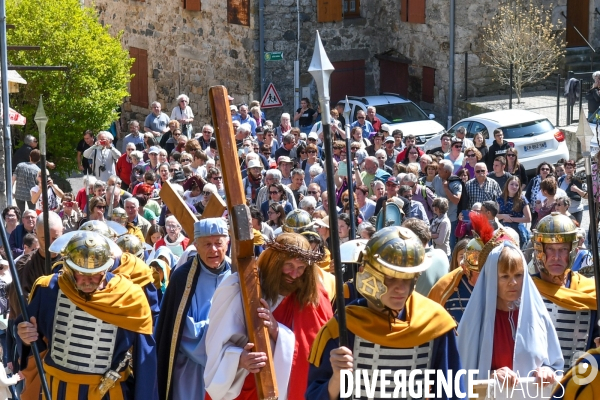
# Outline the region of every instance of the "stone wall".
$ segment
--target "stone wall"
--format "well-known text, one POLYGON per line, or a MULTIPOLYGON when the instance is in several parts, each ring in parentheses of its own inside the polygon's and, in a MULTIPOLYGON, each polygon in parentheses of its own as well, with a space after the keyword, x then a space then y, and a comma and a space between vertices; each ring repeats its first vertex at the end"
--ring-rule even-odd
MULTIPOLYGON (((122 43, 124 48, 135 47, 148 50, 149 84, 149 102, 160 101, 164 112, 170 115, 178 95, 185 92, 190 98, 190 105, 195 115, 194 125, 197 130, 210 119, 208 92, 209 86, 224 84, 236 102, 246 102, 258 95, 259 87, 257 71, 258 37, 256 4, 251 5, 251 27, 227 24, 227 2, 217 0, 203 0, 201 12, 192 12, 182 9, 183 1, 149 0, 142 2, 131 0, 120 1, 108 0, 95 0, 94 5, 100 13, 101 23, 111 26, 110 30, 115 36, 123 30, 122 43)), ((127 97, 123 107, 123 120, 136 119, 142 121, 150 110, 131 105, 127 97)), ((92 2, 86 0, 87 5, 92 2)))

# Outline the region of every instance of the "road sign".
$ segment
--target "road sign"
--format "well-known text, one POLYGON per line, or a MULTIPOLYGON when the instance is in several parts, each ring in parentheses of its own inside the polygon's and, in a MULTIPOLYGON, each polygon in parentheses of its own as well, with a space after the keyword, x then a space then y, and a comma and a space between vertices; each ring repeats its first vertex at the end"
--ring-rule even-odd
POLYGON ((283 52, 266 52, 265 51, 264 56, 265 61, 278 61, 283 60, 283 52))
POLYGON ((283 105, 281 100, 273 84, 274 83, 270 83, 262 99, 260 107, 262 109, 282 107, 283 105))

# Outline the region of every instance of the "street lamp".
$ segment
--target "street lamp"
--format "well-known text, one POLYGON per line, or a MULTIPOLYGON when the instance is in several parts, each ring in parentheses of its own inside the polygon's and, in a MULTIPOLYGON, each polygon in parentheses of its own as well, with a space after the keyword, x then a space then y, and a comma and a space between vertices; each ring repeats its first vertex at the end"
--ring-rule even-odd
MULTIPOLYGON (((589 228, 590 242, 591 242, 595 284, 597 294, 600 288, 600 263, 598 249, 598 233, 597 231, 598 225, 595 201, 593 193, 593 186, 591 162, 591 141, 593 133, 589 125, 585 114, 582 107, 580 112, 579 123, 576 133, 576 138, 580 141, 585 167, 588 197, 588 207, 590 223, 589 228), (592 196, 588 195, 592 192, 592 196)), ((596 296, 598 310, 600 310, 600 297, 596 296)), ((600 319, 598 322, 600 324, 600 319)))
POLYGON ((329 83, 330 77, 334 70, 333 66, 328 58, 323 46, 317 30, 313 55, 308 71, 314 78, 319 94, 319 101, 322 113, 323 141, 323 148, 325 152, 325 164, 327 172, 326 176, 328 197, 328 211, 330 224, 331 246, 336 251, 332 251, 332 261, 334 266, 336 281, 336 301, 338 317, 339 333, 339 342, 340 346, 348 346, 346 327, 345 305, 343 293, 343 273, 340 253, 338 250, 340 245, 338 225, 336 190, 334 178, 332 140, 330 122, 330 104, 329 83))
POLYGON ((39 141, 41 157, 41 172, 42 182, 41 186, 42 190, 43 217, 44 223, 44 237, 45 271, 48 275, 52 273, 51 268, 51 256, 49 251, 50 241, 49 225, 48 184, 47 186, 48 179, 46 167, 46 135, 45 130, 48 120, 44 108, 41 94, 38 106, 34 119, 38 127, 39 135, 39 141))

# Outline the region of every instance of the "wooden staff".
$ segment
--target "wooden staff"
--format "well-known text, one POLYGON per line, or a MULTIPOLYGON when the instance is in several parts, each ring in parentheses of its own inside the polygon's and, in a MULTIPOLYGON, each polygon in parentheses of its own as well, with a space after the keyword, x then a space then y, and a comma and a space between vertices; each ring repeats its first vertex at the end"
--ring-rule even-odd
POLYGON ((250 211, 246 203, 246 197, 243 189, 242 180, 231 116, 227 91, 224 86, 215 86, 210 88, 209 95, 213 121, 215 125, 215 135, 220 156, 231 226, 231 246, 234 254, 233 263, 237 265, 249 343, 255 343, 254 351, 267 353, 266 366, 255 375, 258 394, 259 399, 277 399, 278 393, 268 331, 263 322, 258 316, 257 308, 262 307, 260 302, 261 293, 256 260, 254 256, 254 238, 250 211))

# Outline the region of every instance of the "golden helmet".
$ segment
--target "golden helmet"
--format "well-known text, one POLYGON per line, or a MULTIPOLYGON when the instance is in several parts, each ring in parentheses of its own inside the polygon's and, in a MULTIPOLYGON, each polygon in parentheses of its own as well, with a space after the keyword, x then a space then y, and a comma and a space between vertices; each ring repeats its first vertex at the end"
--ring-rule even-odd
POLYGON ((541 271, 548 273, 545 267, 546 257, 544 251, 544 244, 555 244, 566 243, 571 244, 571 248, 568 265, 564 272, 570 269, 578 251, 578 231, 577 227, 571 218, 557 212, 552 213, 541 219, 533 231, 534 262, 536 267, 541 271))
POLYGON ((107 238, 114 240, 117 236, 116 232, 108 226, 105 222, 94 220, 90 220, 81 225, 79 228, 80 231, 86 231, 98 233, 102 235, 107 238))
POLYGON ((125 209, 121 208, 122 207, 118 207, 113 209, 111 217, 112 221, 119 222, 117 223, 123 224, 127 223, 128 219, 127 213, 126 213, 125 209))
POLYGON ((94 274, 105 271, 114 264, 114 260, 111 255, 111 247, 107 238, 97 233, 88 231, 77 231, 71 238, 62 252, 66 263, 70 268, 81 273, 88 274, 94 274))
POLYGON ((357 274, 357 290, 367 299, 379 307, 384 307, 380 297, 388 291, 385 285, 385 277, 405 279, 415 279, 430 266, 429 258, 425 255, 425 249, 422 243, 415 233, 405 227, 391 226, 377 231, 367 243, 363 252, 362 260, 363 264, 363 271, 357 274))
POLYGON ((138 257, 143 258, 145 247, 144 245, 137 236, 130 234, 126 234, 118 237, 115 243, 122 249, 123 253, 127 253, 132 254, 138 257))
POLYGON ((295 209, 287 214, 282 227, 283 232, 294 233, 301 233, 308 228, 312 227, 313 223, 310 215, 307 211, 300 209, 295 209))
POLYGON ((468 269, 473 271, 480 272, 482 265, 479 264, 479 258, 480 254, 484 247, 484 243, 479 236, 476 236, 468 242, 465 248, 464 258, 464 262, 468 269))

